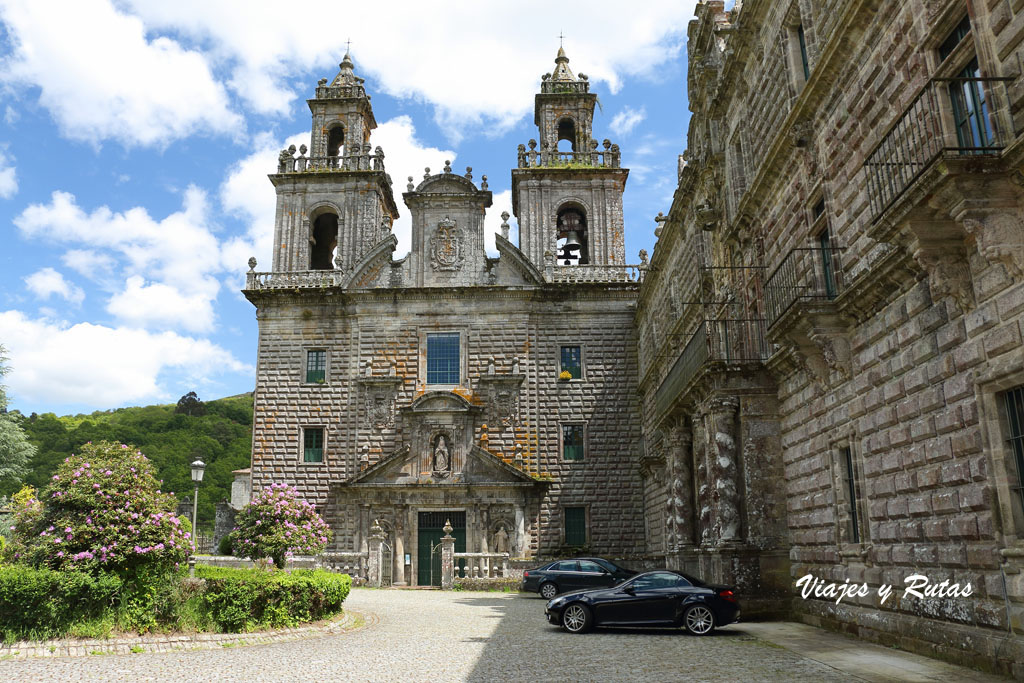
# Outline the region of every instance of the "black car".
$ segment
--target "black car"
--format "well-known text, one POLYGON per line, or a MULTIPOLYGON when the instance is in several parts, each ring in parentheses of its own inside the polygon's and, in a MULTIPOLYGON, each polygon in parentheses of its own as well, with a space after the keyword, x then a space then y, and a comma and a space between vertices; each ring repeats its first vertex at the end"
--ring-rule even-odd
POLYGON ((583 633, 595 626, 682 626, 695 635, 706 635, 715 628, 739 621, 740 606, 731 587, 707 584, 696 578, 676 571, 658 570, 640 574, 613 588, 577 592, 558 596, 547 603, 546 616, 550 624, 561 626, 571 633, 583 633))
POLYGON ((554 561, 537 568, 524 571, 521 590, 540 593, 542 597, 549 599, 561 593, 587 589, 611 587, 637 574, 637 572, 618 566, 607 560, 600 558, 578 558, 554 561))

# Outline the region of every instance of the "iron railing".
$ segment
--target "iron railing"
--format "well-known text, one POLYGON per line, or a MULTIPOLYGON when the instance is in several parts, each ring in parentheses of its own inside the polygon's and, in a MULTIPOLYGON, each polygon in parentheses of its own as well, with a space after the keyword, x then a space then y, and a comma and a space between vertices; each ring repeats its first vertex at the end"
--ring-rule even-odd
POLYGON ((877 220, 931 164, 944 155, 962 156, 996 154, 1012 139, 1012 122, 1005 110, 1007 78, 937 78, 928 82, 868 157, 865 164, 873 220, 877 220))
POLYGON ((817 300, 826 301, 835 299, 844 289, 844 281, 841 258, 841 249, 837 247, 811 247, 793 249, 782 261, 769 277, 765 286, 765 294, 768 326, 772 325, 797 301, 817 300))
POLYGON ((666 412, 677 398, 686 388, 705 364, 711 362, 736 363, 752 363, 764 361, 770 354, 771 349, 766 339, 764 319, 717 319, 701 321, 655 394, 656 411, 660 414, 666 412))

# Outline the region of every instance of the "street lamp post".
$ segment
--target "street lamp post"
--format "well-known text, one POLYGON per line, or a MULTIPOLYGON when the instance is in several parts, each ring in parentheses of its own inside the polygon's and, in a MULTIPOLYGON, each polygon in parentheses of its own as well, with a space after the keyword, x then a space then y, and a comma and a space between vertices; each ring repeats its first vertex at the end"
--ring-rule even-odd
POLYGON ((203 478, 205 467, 203 461, 196 459, 191 465, 191 476, 195 486, 193 500, 192 531, 192 553, 189 560, 189 570, 191 578, 195 576, 195 571, 197 544, 196 545, 197 533, 197 514, 198 492, 199 485, 203 478))

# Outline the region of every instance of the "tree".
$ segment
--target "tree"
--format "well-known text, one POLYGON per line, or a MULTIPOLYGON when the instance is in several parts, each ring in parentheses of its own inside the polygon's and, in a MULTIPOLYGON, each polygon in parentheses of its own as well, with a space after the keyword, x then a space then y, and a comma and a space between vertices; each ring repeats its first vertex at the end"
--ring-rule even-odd
POLYGON ((232 534, 234 555, 256 560, 271 556, 278 568, 284 568, 285 558, 294 554, 318 554, 325 548, 331 537, 331 531, 311 504, 299 498, 296 488, 285 484, 273 484, 254 497, 252 501, 239 512, 236 518, 236 526, 232 534))
MULTIPOLYGON (((17 412, 7 413, 8 400, 6 394, 6 387, 0 384, 0 482, 7 480, 21 480, 28 472, 28 462, 35 454, 35 447, 29 443, 21 426, 22 415, 17 412)), ((7 357, 5 348, 0 345, 0 378, 9 372, 9 367, 6 363, 7 357)))
POLYGON ((163 492, 148 459, 133 447, 109 442, 83 445, 78 455, 69 456, 59 465, 48 486, 36 498, 29 489, 23 490, 21 504, 15 506, 14 538, 10 550, 16 559, 35 566, 88 571, 116 571, 126 577, 138 576, 141 570, 169 571, 188 559, 191 543, 190 526, 175 515, 177 501, 173 495, 163 492))
POLYGON ((206 414, 207 410, 206 406, 198 397, 195 391, 191 391, 180 398, 175 409, 175 413, 180 414, 184 414, 190 416, 201 416, 206 414))

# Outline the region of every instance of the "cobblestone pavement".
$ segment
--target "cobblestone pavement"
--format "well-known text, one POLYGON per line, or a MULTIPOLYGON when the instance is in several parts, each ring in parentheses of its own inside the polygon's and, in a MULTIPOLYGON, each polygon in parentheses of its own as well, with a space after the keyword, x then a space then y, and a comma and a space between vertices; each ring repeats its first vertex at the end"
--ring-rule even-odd
POLYGON ((576 637, 547 624, 543 616, 544 601, 534 595, 356 589, 345 604, 367 616, 365 628, 338 635, 313 636, 297 641, 202 651, 0 661, 0 681, 62 680, 149 681, 270 681, 315 680, 340 681, 589 681, 760 680, 815 681, 858 680, 837 670, 745 633, 742 626, 734 625, 700 639, 675 630, 600 630, 576 637))

